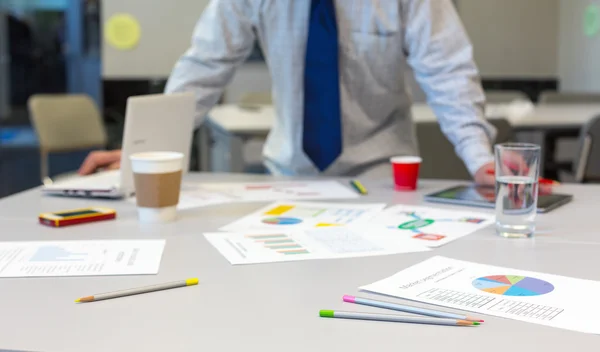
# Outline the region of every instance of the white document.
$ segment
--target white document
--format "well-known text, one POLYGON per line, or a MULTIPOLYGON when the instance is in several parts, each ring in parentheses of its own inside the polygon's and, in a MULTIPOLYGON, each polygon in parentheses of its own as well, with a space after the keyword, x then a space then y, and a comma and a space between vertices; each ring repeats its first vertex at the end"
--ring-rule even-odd
MULTIPOLYGON (((277 181, 272 182, 228 183, 186 183, 182 187, 178 206, 178 210, 182 210, 219 204, 235 202, 258 202, 288 200, 346 199, 361 197, 358 193, 336 181, 277 181)), ((135 204, 135 196, 128 200, 135 204)))
POLYGON ((375 233, 357 231, 349 227, 325 227, 305 230, 251 233, 210 233, 204 234, 208 241, 233 265, 324 259, 360 257, 427 251, 430 249, 410 240, 390 234, 386 230, 375 233))
POLYGON ((435 248, 477 231, 492 224, 495 218, 493 214, 469 211, 460 211, 426 207, 401 205, 397 205, 386 209, 372 220, 370 224, 396 230, 404 236, 420 242, 429 247, 435 248))
POLYGON ((385 207, 385 204, 356 204, 334 203, 286 202, 277 202, 263 208, 256 212, 238 220, 220 229, 223 231, 254 231, 275 230, 280 231, 284 229, 307 229, 321 227, 351 225, 360 225, 371 219, 385 207))
MULTIPOLYGON (((196 186, 192 186, 184 185, 181 190, 179 200, 177 207, 178 210, 182 210, 227 203, 236 201, 236 199, 223 193, 203 189, 196 186)), ((135 204, 136 200, 135 196, 128 199, 129 202, 135 204)))
POLYGON ((292 200, 340 199, 345 199, 358 198, 360 195, 352 189, 343 185, 336 181, 277 181, 273 182, 228 183, 199 183, 196 185, 197 189, 211 192, 220 193, 228 197, 233 201, 269 201, 292 200))
POLYGON ((177 209, 182 210, 227 203, 235 201, 235 198, 224 193, 216 191, 207 190, 197 186, 185 185, 182 188, 177 209))
POLYGON ((83 276, 127 275, 150 274, 158 274, 161 259, 166 240, 102 240, 100 241, 58 241, 36 242, 6 242, 0 243, 0 277, 40 277, 83 276))
POLYGON ((600 296, 600 282, 480 264, 456 260, 437 256, 404 270, 390 277, 360 288, 367 291, 453 308, 560 328, 596 334, 600 333, 600 306, 597 301, 600 296))

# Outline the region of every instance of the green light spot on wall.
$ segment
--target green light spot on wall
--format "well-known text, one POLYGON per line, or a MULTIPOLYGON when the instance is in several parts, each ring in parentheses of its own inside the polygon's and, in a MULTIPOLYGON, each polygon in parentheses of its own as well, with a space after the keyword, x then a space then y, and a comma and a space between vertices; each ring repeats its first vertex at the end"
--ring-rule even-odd
POLYGON ((591 4, 586 7, 584 14, 583 23, 584 34, 589 37, 593 37, 597 35, 600 31, 600 6, 595 4, 591 4))

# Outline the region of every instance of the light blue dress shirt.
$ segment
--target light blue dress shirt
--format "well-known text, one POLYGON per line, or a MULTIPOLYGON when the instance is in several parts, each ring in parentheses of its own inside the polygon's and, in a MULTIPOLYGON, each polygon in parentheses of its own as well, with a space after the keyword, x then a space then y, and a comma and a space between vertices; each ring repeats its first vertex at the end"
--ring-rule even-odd
MULTIPOLYGON (((455 147, 456 152, 473 175, 483 165, 492 161, 491 145, 496 131, 483 117, 484 96, 479 80, 478 71, 472 56, 472 47, 451 0, 335 0, 339 43, 340 89, 342 113, 343 152, 323 174, 330 175, 354 175, 370 167, 386 162, 391 156, 418 154, 410 107, 411 95, 407 85, 407 64, 411 67, 439 121, 442 130, 455 147)), ((201 124, 202 119, 216 103, 234 74, 236 67, 243 63, 251 52, 256 38, 263 49, 272 79, 272 91, 277 117, 264 148, 265 163, 272 173, 280 175, 318 175, 319 171, 305 154, 302 147, 304 62, 311 0, 212 0, 204 11, 194 31, 191 46, 176 64, 167 84, 166 92, 193 91, 197 98, 197 123, 201 124)))

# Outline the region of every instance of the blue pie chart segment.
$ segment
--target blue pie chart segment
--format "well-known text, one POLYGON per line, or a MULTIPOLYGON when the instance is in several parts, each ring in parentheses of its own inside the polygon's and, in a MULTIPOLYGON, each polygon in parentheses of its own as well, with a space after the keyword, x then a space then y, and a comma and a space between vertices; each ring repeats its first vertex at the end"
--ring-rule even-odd
POLYGON ((287 217, 269 217, 271 218, 266 218, 262 220, 263 223, 271 225, 295 225, 303 222, 302 221, 302 220, 297 218, 287 217))

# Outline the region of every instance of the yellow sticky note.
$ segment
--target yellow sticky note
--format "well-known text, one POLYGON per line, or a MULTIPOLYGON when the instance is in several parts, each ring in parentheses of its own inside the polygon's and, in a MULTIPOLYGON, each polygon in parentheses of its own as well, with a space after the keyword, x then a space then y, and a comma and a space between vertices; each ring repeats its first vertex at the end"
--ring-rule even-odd
POLYGON ((287 205, 280 205, 266 212, 265 211, 265 215, 282 215, 287 212, 295 208, 295 206, 287 205))
POLYGON ((121 50, 129 50, 134 48, 139 43, 141 36, 141 28, 137 19, 129 14, 122 13, 120 14, 115 14, 108 19, 105 25, 105 40, 112 46, 121 50))
POLYGON ((315 227, 325 227, 340 226, 339 224, 325 223, 319 223, 315 225, 317 226, 315 227))

